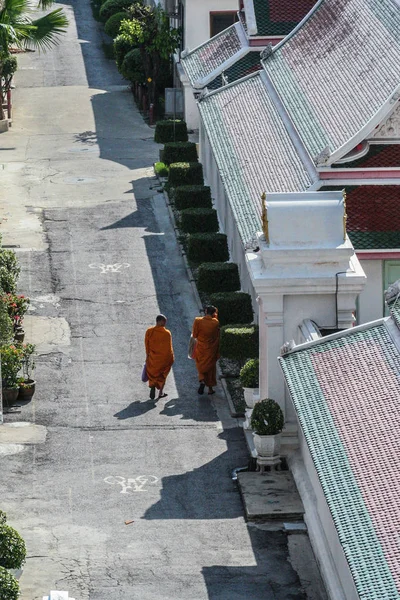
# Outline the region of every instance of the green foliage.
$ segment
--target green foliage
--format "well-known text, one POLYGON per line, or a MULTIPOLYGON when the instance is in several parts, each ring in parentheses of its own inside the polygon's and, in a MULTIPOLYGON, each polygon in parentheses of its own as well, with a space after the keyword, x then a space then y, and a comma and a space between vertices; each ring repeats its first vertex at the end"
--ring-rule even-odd
POLYGON ((33 379, 33 372, 35 368, 35 361, 34 359, 36 351, 36 345, 29 343, 21 344, 20 348, 22 352, 22 369, 25 380, 33 379))
POLYGON ((185 233, 208 232, 218 232, 219 226, 217 212, 215 209, 201 208, 189 208, 181 212, 180 219, 180 229, 185 233))
POLYGON ((5 524, 7 519, 6 514, 4 511, 0 510, 0 525, 1 525, 5 524))
POLYGON ((0 596, 1 600, 17 600, 19 596, 19 584, 17 580, 6 568, 0 567, 0 596))
POLYGON ((196 144, 192 142, 167 142, 164 147, 164 153, 163 157, 166 164, 170 165, 171 163, 188 162, 198 162, 198 160, 196 144))
POLYGON ((212 293, 213 292, 233 292, 241 289, 238 267, 237 263, 219 262, 210 262, 199 265, 197 286, 199 291, 212 293))
POLYGON ((120 71, 124 78, 133 83, 134 82, 143 83, 145 80, 145 75, 140 51, 138 48, 134 48, 127 53, 124 58, 121 66, 120 71))
POLYGON ((15 293, 17 285, 16 279, 13 274, 8 271, 5 267, 0 267, 0 293, 15 293))
POLYGON ((229 260, 229 254, 226 235, 219 233, 196 233, 194 234, 190 234, 188 240, 188 259, 194 263, 215 262, 223 262, 229 260))
POLYGON ((132 0, 106 0, 102 5, 99 12, 99 16, 102 22, 106 23, 112 15, 122 12, 123 9, 128 8, 132 4, 132 0))
POLYGON ((211 192, 210 187, 201 185, 187 185, 183 186, 179 186, 175 188, 175 206, 177 210, 184 210, 188 208, 211 208, 212 206, 211 192))
POLYGON ((114 60, 115 58, 114 49, 114 45, 112 41, 112 43, 108 43, 103 41, 102 43, 102 47, 104 54, 105 58, 110 60, 114 60))
POLYGON ((229 359, 237 360, 243 363, 250 358, 258 358, 259 354, 259 330, 258 326, 254 324, 248 325, 243 325, 237 324, 235 325, 228 325, 221 328, 220 347, 220 352, 222 357, 229 359))
POLYGON ((2 63, 2 75, 7 78, 10 77, 16 72, 17 68, 17 58, 13 55, 10 55, 6 56, 2 63))
POLYGON ((189 162, 181 162, 179 163, 174 163, 170 165, 168 183, 173 187, 184 185, 204 185, 203 171, 201 163, 195 162, 187 163, 189 162))
POLYGON ((18 374, 22 367, 23 357, 23 352, 21 347, 11 344, 5 344, 0 347, 1 371, 2 383, 2 387, 9 388, 13 388, 17 387, 18 374))
POLYGON ((253 319, 253 312, 251 296, 244 292, 218 292, 210 295, 210 303, 218 308, 219 320, 222 326, 235 323, 251 323, 253 319))
POLYGON ((181 37, 180 30, 170 27, 170 22, 168 13, 159 6, 153 7, 133 2, 128 12, 129 16, 129 20, 123 22, 121 29, 122 33, 130 37, 132 41, 135 45, 142 46, 148 55, 154 55, 167 61, 179 45, 181 37))
POLYGON ((14 251, 5 249, 0 249, 0 268, 6 268, 8 272, 12 274, 17 282, 20 272, 20 268, 18 260, 16 255, 14 251))
POLYGON ((284 424, 284 415, 278 403, 271 399, 266 399, 258 402, 254 405, 253 411, 251 417, 251 426, 254 432, 259 435, 276 435, 282 431, 284 424))
POLYGON ((120 27, 122 20, 127 18, 127 13, 122 11, 114 14, 110 16, 110 17, 106 22, 104 28, 105 33, 114 39, 118 36, 120 27))
POLYGON ((159 121, 156 124, 154 139, 157 143, 165 144, 171 142, 187 142, 188 140, 187 126, 185 121, 177 120, 165 120, 159 121))
POLYGON ((155 174, 159 177, 168 177, 169 171, 169 167, 162 162, 156 162, 154 166, 155 174))
POLYGON ((114 41, 114 54, 117 66, 119 71, 120 71, 123 61, 127 53, 134 48, 131 42, 123 35, 119 34, 114 41))
MULTIPOLYGON (((0 346, 6 344, 10 343, 12 339, 14 330, 13 325, 13 319, 9 316, 8 311, 6 305, 2 302, 0 302, 0 346)), ((1 518, 0 521, 1 524, 1 518)))
POLYGON ((0 525, 0 566, 9 569, 20 569, 26 557, 26 549, 25 542, 16 530, 6 524, 0 525))
POLYGON ((243 387, 248 388, 259 388, 259 359, 249 359, 242 368, 240 372, 240 380, 243 387))

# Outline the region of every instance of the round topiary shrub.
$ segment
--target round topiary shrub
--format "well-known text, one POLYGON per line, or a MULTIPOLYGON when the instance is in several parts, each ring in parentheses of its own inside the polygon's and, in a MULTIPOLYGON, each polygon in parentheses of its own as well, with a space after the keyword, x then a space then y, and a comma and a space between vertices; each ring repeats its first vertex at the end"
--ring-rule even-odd
POLYGON ((126 37, 122 35, 118 35, 114 40, 114 54, 118 70, 120 71, 123 61, 127 53, 133 49, 132 44, 126 37))
POLYGON ((99 17, 102 22, 106 23, 111 16, 115 14, 132 5, 133 1, 131 0, 106 0, 102 5, 99 12, 99 17))
POLYGON ((19 584, 17 580, 8 570, 0 566, 0 596, 1 600, 17 600, 20 592, 19 588, 19 584))
POLYGON ((221 325, 226 325, 236 323, 251 323, 253 319, 252 297, 247 293, 243 292, 222 292, 220 293, 215 293, 210 295, 210 303, 218 308, 218 317, 221 325))
POLYGON ((184 210, 188 208, 212 208, 211 190, 210 187, 202 185, 184 185, 175 187, 175 197, 174 195, 175 206, 177 210, 184 210))
POLYGON ((197 162, 181 162, 179 163, 171 163, 170 168, 168 182, 170 186, 175 187, 183 185, 203 185, 204 183, 202 164, 197 162))
POLYGON ((187 142, 188 140, 187 126, 185 121, 179 120, 165 120, 156 122, 154 141, 158 143, 165 144, 169 142, 187 142))
POLYGON ((219 262, 210 262, 199 265, 197 285, 199 291, 212 293, 213 292, 233 292, 241 289, 238 267, 237 263, 219 262))
POLYGON ((181 212, 180 217, 180 229, 186 233, 209 232, 216 232, 219 230, 219 226, 217 212, 215 209, 203 208, 190 208, 181 212))
POLYGON ((245 388, 259 388, 259 359, 249 359, 245 364, 240 371, 240 377, 241 385, 245 388))
POLYGON ((221 327, 220 338, 220 352, 221 356, 228 359, 237 360, 244 364, 247 359, 252 358, 258 358, 259 354, 259 330, 258 325, 254 324, 248 325, 229 325, 221 327))
POLYGON ((120 72, 124 78, 131 82, 135 82, 142 83, 145 81, 145 75, 141 53, 139 48, 134 48, 127 53, 123 59, 122 64, 120 68, 120 72))
POLYGON ((227 241, 227 237, 225 234, 217 233, 195 233, 188 236, 188 248, 187 253, 188 259, 194 263, 213 262, 223 262, 229 260, 229 254, 227 241))
POLYGON ((127 14, 124 12, 119 12, 112 15, 106 22, 104 28, 105 33, 114 39, 118 36, 120 27, 122 20, 127 19, 127 14))
POLYGON ((5 524, 0 525, 0 566, 9 569, 19 569, 25 560, 26 556, 26 547, 23 539, 16 530, 5 524))
POLYGON ((254 406, 251 418, 251 426, 254 432, 258 435, 274 435, 278 434, 282 431, 284 424, 284 415, 278 403, 271 399, 267 399, 257 402, 254 406))
POLYGON ((196 144, 192 142, 167 142, 164 147, 163 161, 169 165, 173 163, 184 162, 198 162, 198 158, 196 144))

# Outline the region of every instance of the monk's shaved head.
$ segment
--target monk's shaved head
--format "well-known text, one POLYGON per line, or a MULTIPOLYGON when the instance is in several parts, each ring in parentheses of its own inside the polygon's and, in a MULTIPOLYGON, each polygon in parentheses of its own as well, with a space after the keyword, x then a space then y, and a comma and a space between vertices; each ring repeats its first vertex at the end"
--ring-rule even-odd
POLYGON ((217 308, 213 306, 207 306, 205 312, 206 315, 213 315, 217 312, 217 308))
POLYGON ((159 314, 156 318, 156 324, 165 324, 167 321, 167 317, 164 315, 163 314, 159 314))

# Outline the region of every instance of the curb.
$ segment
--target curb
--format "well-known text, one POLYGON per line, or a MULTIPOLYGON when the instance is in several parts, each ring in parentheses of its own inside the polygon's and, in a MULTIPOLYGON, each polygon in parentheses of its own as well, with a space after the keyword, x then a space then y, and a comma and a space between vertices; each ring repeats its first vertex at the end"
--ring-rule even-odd
POLYGON ((226 381, 226 377, 222 375, 218 365, 217 367, 218 375, 218 376, 227 399, 232 418, 243 418, 243 414, 239 413, 237 413, 230 394, 228 388, 226 381))

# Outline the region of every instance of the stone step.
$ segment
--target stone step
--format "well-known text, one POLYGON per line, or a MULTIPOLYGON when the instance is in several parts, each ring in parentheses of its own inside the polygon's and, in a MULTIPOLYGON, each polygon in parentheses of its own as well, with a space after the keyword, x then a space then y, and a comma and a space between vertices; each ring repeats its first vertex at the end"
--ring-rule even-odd
POLYGON ((69 595, 68 591, 58 591, 52 590, 54 591, 50 591, 50 595, 48 596, 43 596, 43 600, 76 600, 73 598, 69 597, 69 595))

